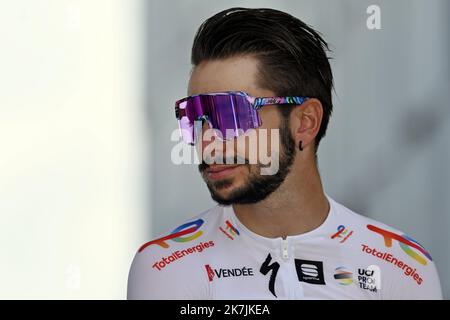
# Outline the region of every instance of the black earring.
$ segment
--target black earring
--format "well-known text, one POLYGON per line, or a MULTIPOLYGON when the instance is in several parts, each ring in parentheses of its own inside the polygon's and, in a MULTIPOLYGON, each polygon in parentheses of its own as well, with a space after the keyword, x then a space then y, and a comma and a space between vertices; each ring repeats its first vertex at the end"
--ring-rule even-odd
POLYGON ((303 151, 302 142, 303 141, 300 141, 299 146, 299 150, 302 151, 303 151))

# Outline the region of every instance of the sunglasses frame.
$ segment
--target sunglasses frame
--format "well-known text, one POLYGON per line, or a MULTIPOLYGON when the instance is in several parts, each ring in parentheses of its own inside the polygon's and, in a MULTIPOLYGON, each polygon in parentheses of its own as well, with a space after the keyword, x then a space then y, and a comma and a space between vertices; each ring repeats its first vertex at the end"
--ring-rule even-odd
MULTIPOLYGON (((285 104, 293 104, 300 105, 310 98, 309 97, 299 96, 258 97, 254 97, 243 91, 226 91, 220 92, 205 93, 193 95, 180 99, 175 102, 175 113, 176 119, 180 122, 183 117, 186 116, 186 108, 179 108, 180 104, 190 99, 195 97, 202 96, 235 95, 243 97, 249 104, 251 108, 257 111, 264 106, 268 105, 285 104)), ((205 114, 200 116, 195 120, 205 120, 209 123, 210 127, 213 127, 208 115, 205 114)), ((258 114, 257 114, 259 125, 258 127, 262 125, 262 122, 258 114)), ((195 145, 195 142, 186 142, 191 145, 195 145)), ((181 124, 179 129, 181 130, 181 124)), ((180 130, 180 136, 182 134, 180 130)))
POLYGON ((178 121, 184 114, 184 109, 179 109, 179 104, 190 99, 198 96, 221 95, 236 95, 243 96, 250 104, 253 109, 257 110, 264 106, 268 105, 283 104, 296 104, 300 105, 310 98, 309 97, 301 96, 263 97, 254 97, 243 91, 226 91, 222 92, 204 93, 189 96, 176 101, 175 104, 175 114, 178 121))

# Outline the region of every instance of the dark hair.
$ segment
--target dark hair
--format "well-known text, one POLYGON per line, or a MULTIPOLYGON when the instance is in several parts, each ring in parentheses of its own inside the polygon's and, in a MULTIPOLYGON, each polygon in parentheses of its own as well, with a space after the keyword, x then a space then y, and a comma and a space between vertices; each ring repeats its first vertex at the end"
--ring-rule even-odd
MULTIPOLYGON (((194 67, 206 60, 225 59, 235 56, 252 55, 258 59, 259 63, 258 69, 259 73, 258 84, 261 88, 268 89, 280 96, 299 95, 317 98, 321 102, 323 109, 323 117, 320 128, 315 140, 315 153, 321 139, 325 135, 332 109, 332 97, 333 79, 330 65, 325 50, 330 51, 327 44, 322 38, 319 33, 297 18, 284 12, 267 8, 246 8, 236 7, 219 12, 202 23, 195 36, 192 49, 191 62, 194 67)), ((280 110, 282 115, 287 119, 294 106, 281 106, 280 110)))

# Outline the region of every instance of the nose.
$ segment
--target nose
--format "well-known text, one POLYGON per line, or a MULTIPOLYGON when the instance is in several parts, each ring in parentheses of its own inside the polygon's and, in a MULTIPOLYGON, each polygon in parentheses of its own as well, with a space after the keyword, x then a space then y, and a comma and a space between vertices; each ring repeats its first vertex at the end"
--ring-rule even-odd
POLYGON ((201 136, 198 141, 202 148, 201 153, 202 151, 201 158, 203 161, 208 160, 207 164, 211 162, 218 163, 225 163, 227 157, 234 158, 236 150, 235 141, 237 139, 223 140, 221 133, 217 129, 213 129, 209 122, 210 121, 203 121, 202 125, 201 136))

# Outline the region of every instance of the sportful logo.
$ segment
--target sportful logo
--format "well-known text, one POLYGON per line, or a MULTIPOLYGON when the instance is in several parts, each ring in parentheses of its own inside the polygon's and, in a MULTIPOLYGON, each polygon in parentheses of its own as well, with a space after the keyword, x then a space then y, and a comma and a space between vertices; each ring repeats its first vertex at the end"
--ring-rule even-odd
POLYGON ((198 238, 204 233, 200 230, 198 230, 204 222, 202 219, 199 219, 194 221, 186 223, 180 226, 175 229, 168 235, 155 240, 150 241, 143 245, 141 247, 137 252, 142 252, 146 248, 151 245, 155 244, 160 246, 165 249, 169 248, 169 244, 165 241, 170 240, 177 242, 188 242, 198 238))
POLYGON ((348 231, 350 230, 346 229, 344 225, 341 225, 337 227, 337 232, 332 235, 331 234, 331 239, 335 239, 336 238, 341 239, 340 243, 342 243, 346 241, 353 233, 353 231, 348 231))
POLYGON ((299 281, 317 285, 325 285, 323 266, 323 262, 307 260, 295 259, 295 264, 299 281))
POLYGON ((226 236, 232 240, 234 240, 235 237, 240 235, 240 234, 237 228, 234 227, 229 220, 226 220, 225 223, 225 230, 222 226, 218 228, 226 235, 226 236))
MULTIPOLYGON (((317 285, 325 285, 323 262, 317 261, 306 260, 298 259, 294 259, 295 266, 297 273, 299 282, 304 282, 317 285)), ((264 276, 271 272, 269 283, 269 290, 276 298, 275 287, 275 283, 276 277, 280 267, 280 263, 276 262, 271 263, 272 258, 270 252, 261 266, 260 271, 264 276)))
POLYGON ((397 240, 400 246, 404 252, 419 263, 423 265, 427 265, 427 261, 424 256, 430 261, 432 261, 430 254, 416 241, 406 235, 399 235, 395 233, 391 232, 369 224, 367 227, 370 230, 383 236, 385 246, 389 248, 392 247, 392 240, 397 240), (420 254, 411 248, 418 250, 421 254, 420 254))
POLYGON ((254 269, 245 267, 241 268, 225 269, 219 268, 221 269, 215 269, 213 268, 209 265, 205 265, 205 269, 206 269, 209 280, 211 282, 213 281, 215 276, 216 276, 220 279, 221 278, 232 277, 253 276, 254 274, 253 270, 254 269))

